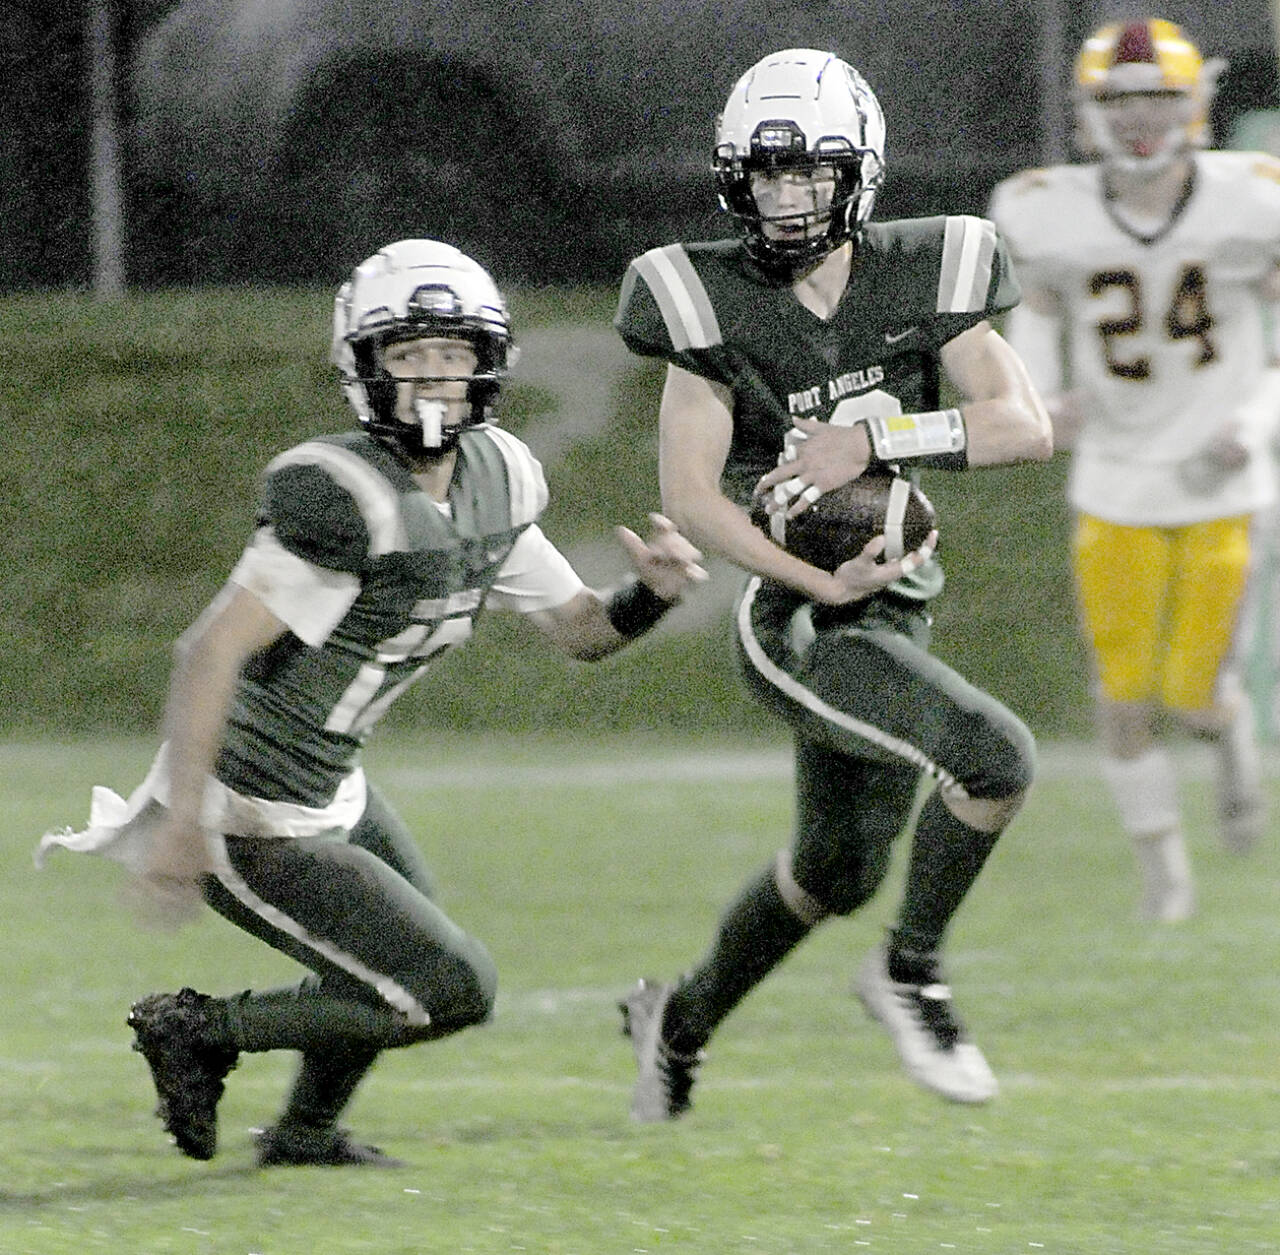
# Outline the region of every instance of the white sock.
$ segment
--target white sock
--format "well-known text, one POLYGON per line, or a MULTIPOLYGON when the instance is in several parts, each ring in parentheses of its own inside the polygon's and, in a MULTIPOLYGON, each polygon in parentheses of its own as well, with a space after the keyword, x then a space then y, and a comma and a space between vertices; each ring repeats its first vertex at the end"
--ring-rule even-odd
POLYGON ((1195 898, 1190 866, 1182 834, 1177 831, 1151 836, 1134 837, 1133 844, 1141 885, 1140 916, 1144 919, 1165 922, 1177 922, 1186 919, 1195 912, 1195 898))
POLYGON ((1154 747, 1138 757, 1125 759, 1104 755, 1101 765, 1102 776, 1115 802, 1125 831, 1134 837, 1149 837, 1180 829, 1180 813, 1177 796, 1177 783, 1171 760, 1162 748, 1154 747))
POLYGON ((1215 740, 1214 747, 1217 757, 1217 797, 1223 841, 1227 848, 1243 853, 1253 846, 1266 822, 1264 797, 1253 710, 1246 695, 1237 691, 1235 695, 1236 709, 1230 722, 1215 740))
POLYGON ((1132 840, 1142 886, 1140 913, 1146 919, 1173 922, 1187 918, 1195 908, 1190 867, 1181 830, 1176 778, 1169 755, 1161 748, 1153 748, 1133 759, 1103 757, 1102 774, 1117 807, 1124 828, 1132 840))

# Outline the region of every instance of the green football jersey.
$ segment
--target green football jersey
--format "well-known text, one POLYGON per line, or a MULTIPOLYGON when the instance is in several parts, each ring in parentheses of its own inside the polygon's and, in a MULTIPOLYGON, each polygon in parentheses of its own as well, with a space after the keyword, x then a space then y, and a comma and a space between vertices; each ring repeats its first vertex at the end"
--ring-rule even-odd
MULTIPOLYGON (((733 431, 723 476, 724 494, 748 508, 754 482, 775 467, 796 418, 843 422, 939 408, 941 346, 980 321, 1014 306, 1020 295, 1004 246, 991 222, 969 215, 870 223, 858 238, 846 290, 830 320, 820 319, 797 300, 789 284, 769 280, 752 264, 739 240, 678 244, 652 250, 633 261, 623 282, 615 325, 632 352, 661 358, 733 390, 733 431)), ((942 571, 936 560, 892 587, 918 600, 934 596, 942 587, 942 571)))
POLYGON ((444 515, 397 456, 361 431, 316 439, 283 453, 267 467, 257 522, 283 549, 358 591, 340 623, 315 647, 289 632, 247 664, 238 686, 216 770, 218 778, 241 794, 318 806, 329 802, 339 781, 353 769, 360 745, 389 706, 439 655, 470 636, 486 595, 521 533, 538 518, 548 499, 541 467, 525 445, 510 434, 488 425, 463 431, 449 496, 450 516, 444 515))

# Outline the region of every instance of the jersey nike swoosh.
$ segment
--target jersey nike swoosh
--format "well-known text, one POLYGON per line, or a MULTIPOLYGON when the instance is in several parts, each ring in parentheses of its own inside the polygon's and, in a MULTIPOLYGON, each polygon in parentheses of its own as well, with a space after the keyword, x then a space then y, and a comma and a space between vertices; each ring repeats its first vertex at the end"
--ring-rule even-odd
POLYGON ((915 333, 919 329, 914 326, 896 334, 885 333, 884 338, 886 345, 893 345, 905 339, 915 333))

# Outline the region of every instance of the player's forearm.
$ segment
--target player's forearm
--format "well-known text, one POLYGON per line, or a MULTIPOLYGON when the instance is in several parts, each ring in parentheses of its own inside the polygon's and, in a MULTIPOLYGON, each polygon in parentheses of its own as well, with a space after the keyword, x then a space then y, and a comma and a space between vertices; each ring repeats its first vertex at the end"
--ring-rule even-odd
POLYGON ((238 658, 221 656, 204 640, 180 641, 176 647, 164 722, 169 783, 168 808, 176 820, 193 825, 198 824, 207 786, 223 736, 227 714, 242 661, 238 658))
POLYGON ((630 638, 616 630, 609 620, 606 607, 608 594, 586 589, 580 611, 572 620, 564 620, 550 633, 557 644, 569 657, 582 662, 595 662, 607 657, 625 646, 630 638))
POLYGON ((967 438, 967 460, 969 466, 991 466, 1017 462, 1047 460, 1053 453, 1053 428, 1043 400, 1026 365, 1005 340, 985 323, 962 334, 942 348, 942 365, 964 400, 961 407, 967 438))
POLYGON ((676 602, 661 597, 639 581, 627 579, 617 589, 604 591, 584 589, 565 605, 551 610, 534 612, 531 616, 534 622, 557 647, 571 658, 583 662, 594 662, 610 656, 654 627, 676 602))
POLYGON ((691 497, 668 492, 664 492, 664 509, 684 534, 702 550, 725 558, 747 572, 780 582, 815 600, 829 600, 838 595, 836 583, 830 575, 799 560, 772 542, 751 521, 746 512, 717 491, 708 491, 691 497))
POLYGON ((1054 448, 1054 430, 1044 403, 1034 390, 1029 387, 995 397, 970 401, 961 407, 967 434, 968 464, 972 467, 1004 465, 1017 462, 1049 460, 1054 448))

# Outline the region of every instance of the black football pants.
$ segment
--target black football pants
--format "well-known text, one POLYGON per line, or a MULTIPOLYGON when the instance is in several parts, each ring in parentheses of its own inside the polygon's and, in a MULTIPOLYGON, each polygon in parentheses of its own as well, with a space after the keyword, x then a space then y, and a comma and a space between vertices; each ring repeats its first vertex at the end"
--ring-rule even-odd
POLYGON ((350 834, 304 838, 223 838, 225 861, 204 884, 208 904, 237 926, 309 968, 316 975, 289 989, 244 993, 224 1000, 232 1044, 242 1050, 295 1049, 305 1051, 336 1045, 353 1050, 377 1050, 442 1036, 486 1019, 492 1011, 497 971, 483 946, 452 922, 432 900, 432 886, 425 862, 399 818, 372 787, 365 813, 350 834))
POLYGON ((1033 771, 1034 743, 1029 730, 1003 705, 928 653, 930 622, 925 606, 891 594, 880 594, 834 612, 814 607, 778 585, 752 578, 735 611, 740 659, 749 688, 793 728, 796 746, 797 827, 792 853, 792 872, 799 886, 835 914, 846 914, 870 898, 888 870, 891 845, 907 824, 922 773, 948 790, 991 800, 1013 795, 1029 786, 1033 771))

